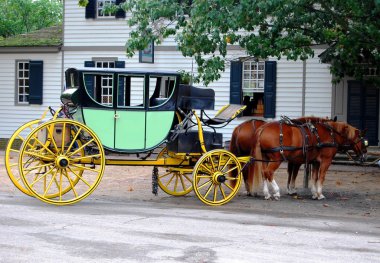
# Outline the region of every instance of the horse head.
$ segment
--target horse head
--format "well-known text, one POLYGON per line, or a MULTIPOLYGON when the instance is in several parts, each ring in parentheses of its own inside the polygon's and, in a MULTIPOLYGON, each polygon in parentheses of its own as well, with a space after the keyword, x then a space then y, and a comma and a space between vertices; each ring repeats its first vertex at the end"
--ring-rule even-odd
POLYGON ((346 148, 354 151, 356 155, 356 159, 359 160, 362 164, 367 158, 367 152, 368 142, 364 137, 366 133, 366 129, 362 131, 346 123, 344 123, 343 128, 344 132, 343 133, 344 135, 346 140, 345 145, 346 148))

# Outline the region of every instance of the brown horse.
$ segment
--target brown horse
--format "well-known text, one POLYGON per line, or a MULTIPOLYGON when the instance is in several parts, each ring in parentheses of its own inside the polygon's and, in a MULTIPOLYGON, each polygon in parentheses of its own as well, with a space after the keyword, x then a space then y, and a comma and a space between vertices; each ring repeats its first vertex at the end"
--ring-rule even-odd
MULTIPOLYGON (((230 143, 229 150, 232 153, 236 156, 240 157, 241 156, 249 156, 254 145, 252 145, 253 137, 257 129, 266 123, 265 121, 252 119, 253 120, 248 120, 242 123, 235 127, 233 131, 230 143)), ((252 187, 253 177, 252 170, 245 168, 243 171, 243 177, 246 189, 248 194, 250 195, 250 191, 249 191, 252 187)), ((234 186, 235 180, 231 180, 232 187, 236 187, 234 186)), ((236 173, 231 175, 236 177, 236 173)))
POLYGON ((313 167, 312 176, 312 184, 311 189, 313 199, 323 199, 322 188, 326 173, 338 149, 352 149, 363 160, 366 152, 366 145, 359 130, 343 122, 317 122, 312 124, 308 123, 300 126, 293 125, 281 121, 268 123, 262 126, 257 130, 253 139, 255 146, 251 154, 255 161, 253 166, 254 172, 254 187, 258 187, 261 178, 263 178, 263 190, 266 200, 272 197, 269 191, 269 185, 272 189, 274 198, 279 200, 280 196, 279 188, 274 179, 274 173, 283 161, 287 161, 299 165, 306 162, 312 163, 313 167), (307 142, 305 138, 308 138, 307 142))
MULTIPOLYGON (((253 141, 256 130, 263 125, 267 123, 266 121, 253 119, 244 122, 238 125, 233 131, 230 143, 229 151, 238 156, 246 156, 250 155, 252 150, 254 146, 253 141)), ((296 194, 295 185, 295 180, 298 173, 301 164, 296 164, 288 161, 288 183, 287 188, 289 194, 296 194)), ((243 176, 246 188, 248 195, 250 195, 252 191, 253 187, 253 169, 243 169, 243 176)), ((311 122, 313 123, 330 121, 330 119, 326 119, 317 117, 304 117, 296 119, 290 120, 295 123, 300 124, 311 122)))

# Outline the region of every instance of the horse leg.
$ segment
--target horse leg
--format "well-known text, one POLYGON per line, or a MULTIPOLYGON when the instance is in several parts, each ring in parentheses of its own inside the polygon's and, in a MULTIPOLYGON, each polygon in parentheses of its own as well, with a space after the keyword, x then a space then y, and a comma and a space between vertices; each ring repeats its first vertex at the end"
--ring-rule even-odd
POLYGON ((287 173, 288 173, 287 188, 288 194, 291 195, 290 190, 290 184, 292 177, 293 170, 293 166, 294 164, 290 162, 288 162, 287 173))
MULTIPOLYGON (((274 171, 276 171, 279 167, 281 163, 282 162, 272 162, 271 164, 270 162, 264 170, 264 176, 268 183, 271 187, 273 192, 273 196, 275 200, 279 200, 280 198, 280 189, 274 179, 274 171)), ((268 190, 269 198, 267 198, 268 196, 267 194, 265 199, 269 199, 270 198, 270 194, 268 190)))
POLYGON ((317 196, 318 200, 326 199, 325 198, 325 197, 322 193, 322 188, 325 178, 327 171, 331 163, 331 161, 322 160, 319 170, 319 177, 317 183, 317 196))
POLYGON ((250 168, 246 169, 248 170, 245 170, 242 172, 245 185, 246 190, 247 192, 247 196, 251 196, 251 194, 250 189, 253 187, 250 184, 249 179, 249 175, 248 175, 250 171, 249 172, 250 168))
POLYGON ((289 161, 288 166, 288 179, 287 190, 289 195, 297 195, 295 184, 296 179, 301 165, 300 164, 290 163, 289 161))
POLYGON ((317 199, 318 197, 317 193, 317 189, 318 173, 320 165, 319 162, 313 162, 312 167, 312 174, 311 187, 312 199, 317 199))

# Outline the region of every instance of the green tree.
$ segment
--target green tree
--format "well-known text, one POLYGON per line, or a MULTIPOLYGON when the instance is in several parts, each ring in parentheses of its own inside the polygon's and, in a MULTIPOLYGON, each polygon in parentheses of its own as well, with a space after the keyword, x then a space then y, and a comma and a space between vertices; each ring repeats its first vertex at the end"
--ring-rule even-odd
POLYGON ((61 0, 0 0, 0 37, 7 37, 29 32, 61 23, 63 10, 61 0))
POLYGON ((265 59, 270 56, 295 60, 299 59, 304 60, 313 55, 313 45, 323 45, 327 48, 322 57, 322 61, 331 63, 331 71, 335 77, 335 81, 339 81, 344 75, 353 76, 358 79, 362 79, 371 68, 380 71, 380 0, 321 0, 317 1, 305 0, 151 0, 129 0, 120 6, 115 8, 122 8, 129 13, 128 23, 133 29, 131 36, 127 41, 127 55, 132 56, 136 50, 142 49, 152 40, 159 44, 165 37, 174 36, 183 55, 194 57, 198 66, 198 75, 206 84, 219 78, 220 72, 224 70, 228 48, 228 44, 238 45, 246 50, 249 56, 265 59))

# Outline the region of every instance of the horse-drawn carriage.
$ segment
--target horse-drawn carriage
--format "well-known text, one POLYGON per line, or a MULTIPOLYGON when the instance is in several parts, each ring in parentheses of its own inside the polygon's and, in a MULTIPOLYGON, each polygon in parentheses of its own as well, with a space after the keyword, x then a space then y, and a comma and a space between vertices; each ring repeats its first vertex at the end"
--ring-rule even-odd
POLYGON ((201 201, 210 205, 220 205, 228 202, 235 196, 240 188, 242 164, 249 162, 249 157, 238 157, 223 148, 222 134, 214 129, 226 125, 245 108, 240 105, 226 105, 213 118, 209 118, 204 111, 214 109, 214 91, 210 89, 201 89, 186 85, 180 85, 180 74, 171 72, 138 72, 121 69, 101 69, 97 68, 75 69, 66 70, 66 89, 61 96, 63 106, 57 111, 50 109, 52 117, 46 120, 46 112, 41 119, 24 124, 11 137, 6 150, 5 162, 8 175, 17 188, 26 194, 33 196, 47 203, 58 205, 72 204, 83 199, 92 193, 98 185, 104 173, 105 165, 126 165, 153 166, 153 185, 157 184, 166 193, 177 196, 185 195, 193 190, 201 201), (236 176, 229 176, 233 170, 236 176))

